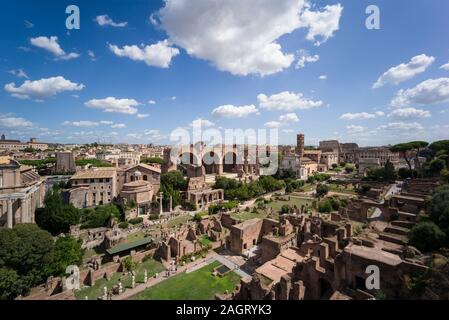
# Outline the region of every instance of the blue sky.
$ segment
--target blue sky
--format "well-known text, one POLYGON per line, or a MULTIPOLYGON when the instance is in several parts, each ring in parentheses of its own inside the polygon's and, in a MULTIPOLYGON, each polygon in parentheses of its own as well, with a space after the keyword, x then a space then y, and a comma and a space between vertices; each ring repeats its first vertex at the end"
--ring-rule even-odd
POLYGON ((280 143, 294 144, 296 132, 304 132, 307 144, 317 144, 318 140, 335 138, 345 142, 354 141, 362 145, 379 145, 417 139, 433 140, 449 138, 449 21, 449 2, 437 0, 356 1, 352 0, 319 1, 285 0, 222 0, 220 7, 210 0, 96 1, 2 1, 0 20, 2 35, 0 46, 0 131, 10 138, 27 139, 32 136, 50 142, 80 143, 97 141, 166 144, 171 131, 178 127, 188 128, 191 122, 200 118, 205 128, 279 128, 280 143), (65 7, 74 3, 80 8, 81 30, 66 30, 65 7), (380 8, 380 30, 369 30, 365 27, 366 7, 374 4, 380 8))

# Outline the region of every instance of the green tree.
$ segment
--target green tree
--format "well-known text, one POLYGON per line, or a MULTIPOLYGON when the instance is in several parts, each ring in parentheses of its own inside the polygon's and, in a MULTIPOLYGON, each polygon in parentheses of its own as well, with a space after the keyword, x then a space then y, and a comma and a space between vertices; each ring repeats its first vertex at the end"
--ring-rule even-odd
POLYGON ((0 268, 0 300, 12 300, 16 297, 21 294, 22 290, 21 282, 19 277, 15 271, 11 269, 5 268, 0 268))
POLYGON ((431 222, 420 222, 412 228, 409 235, 410 243, 414 246, 420 250, 424 252, 428 252, 434 250, 439 249, 442 244, 444 243, 446 235, 435 223, 431 222))
POLYGON ((59 238, 58 238, 54 245, 53 261, 51 267, 51 273, 54 275, 64 275, 66 270, 67 266, 72 265, 81 265, 84 253, 84 249, 82 249, 82 241, 69 236, 64 236, 59 238))
POLYGON ((328 185, 323 184, 319 184, 316 189, 316 194, 318 197, 322 197, 326 195, 329 191, 329 189, 328 185))
POLYGON ((429 145, 429 143, 424 141, 413 141, 411 142, 398 144, 391 147, 390 146, 390 151, 392 152, 396 152, 400 153, 401 157, 405 160, 410 170, 412 170, 411 161, 414 157, 419 170, 421 167, 421 165, 419 161, 419 154, 421 150, 429 145))
POLYGON ((444 232, 449 233, 449 185, 446 184, 437 188, 434 192, 431 199, 429 206, 429 213, 431 220, 439 226, 444 232))
POLYGON ((43 210, 39 212, 36 218, 36 221, 38 225, 52 234, 57 235, 61 233, 66 233, 70 231, 70 226, 78 224, 80 220, 80 211, 70 204, 65 204, 58 188, 54 188, 47 193, 44 202, 45 206, 43 210))
POLYGON ((0 269, 14 270, 15 274, 11 272, 3 270, 1 277, 0 290, 4 290, 10 283, 4 278, 9 275, 14 279, 18 279, 17 285, 6 292, 0 291, 0 296, 10 296, 12 293, 17 294, 25 294, 34 286, 43 282, 50 273, 53 256, 53 238, 47 231, 40 229, 36 224, 18 224, 12 229, 8 229, 0 228, 0 269))

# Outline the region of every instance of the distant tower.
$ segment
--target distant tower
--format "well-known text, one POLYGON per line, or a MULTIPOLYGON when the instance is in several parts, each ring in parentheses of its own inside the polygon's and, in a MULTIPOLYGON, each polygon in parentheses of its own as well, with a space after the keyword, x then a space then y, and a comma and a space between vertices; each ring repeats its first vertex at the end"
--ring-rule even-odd
POLYGON ((1 139, 2 141, 6 140, 6 138, 4 134, 1 135, 1 139))
POLYGON ((297 142, 296 153, 300 158, 304 156, 304 134, 298 134, 297 137, 297 142))

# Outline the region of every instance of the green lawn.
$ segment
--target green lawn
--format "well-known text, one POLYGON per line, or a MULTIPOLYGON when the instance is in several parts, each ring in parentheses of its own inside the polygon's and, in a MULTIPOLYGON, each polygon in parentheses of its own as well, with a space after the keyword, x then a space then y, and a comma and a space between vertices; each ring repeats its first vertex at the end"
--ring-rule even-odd
POLYGON ((331 192, 335 192, 351 194, 356 194, 356 192, 353 185, 349 185, 346 187, 342 185, 334 184, 330 183, 332 184, 328 184, 329 188, 329 189, 331 192))
MULTIPOLYGON (((128 276, 123 276, 121 272, 113 274, 113 275, 109 281, 103 278, 96 281, 94 286, 90 287, 86 287, 79 290, 75 293, 76 298, 84 300, 87 295, 89 300, 95 300, 99 297, 103 295, 103 289, 105 285, 109 289, 118 284, 120 278, 121 279, 123 288, 131 287, 132 278, 128 276)), ((161 263, 157 261, 152 259, 148 259, 148 260, 136 266, 136 283, 143 283, 145 270, 147 270, 147 276, 150 278, 156 273, 162 272, 165 268, 161 263)))
POLYGON ((222 277, 215 277, 211 274, 215 268, 222 264, 216 261, 200 269, 188 274, 184 273, 177 275, 162 282, 130 298, 132 300, 213 300, 216 293, 223 293, 227 290, 231 292, 240 281, 240 277, 231 271, 222 277))
MULTIPOLYGON (((283 205, 288 205, 292 206, 296 205, 299 209, 303 205, 309 204, 310 207, 313 201, 312 199, 308 199, 291 196, 290 197, 290 200, 287 201, 275 200, 272 202, 265 204, 267 208, 273 208, 274 212, 277 217, 277 214, 281 209, 283 205)), ((258 210, 258 212, 252 212, 252 208, 250 212, 242 211, 238 213, 232 213, 231 216, 241 221, 244 221, 256 218, 260 218, 263 219, 268 217, 268 214, 265 213, 265 210, 258 210)), ((283 198, 289 197, 287 194, 283 198)))
POLYGON ((176 227, 180 225, 182 225, 186 223, 191 220, 192 220, 192 217, 189 215, 184 215, 186 216, 179 217, 172 220, 168 222, 168 228, 176 227))
MULTIPOLYGON (((299 197, 290 196, 290 200, 288 201, 284 201, 276 200, 272 202, 267 204, 267 208, 272 208, 276 211, 280 211, 283 205, 288 205, 292 206, 296 205, 299 209, 302 205, 310 204, 308 205, 311 206, 313 201, 313 199, 298 198, 299 197)), ((285 197, 283 198, 289 197, 288 195, 282 197, 285 197)))

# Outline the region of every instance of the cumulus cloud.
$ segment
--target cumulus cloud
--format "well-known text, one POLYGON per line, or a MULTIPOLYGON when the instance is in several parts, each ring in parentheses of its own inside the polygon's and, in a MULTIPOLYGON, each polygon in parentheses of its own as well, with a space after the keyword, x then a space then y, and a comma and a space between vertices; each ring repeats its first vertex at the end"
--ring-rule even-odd
POLYGON ((253 105, 238 106, 230 105, 224 105, 216 108, 212 111, 212 115, 222 118, 243 118, 247 117, 252 114, 256 114, 258 113, 258 109, 253 105))
POLYGON ((142 119, 149 117, 149 114, 137 114, 137 118, 142 119))
POLYGON ((265 127, 273 129, 274 128, 279 128, 282 124, 280 122, 276 121, 271 121, 264 124, 265 127))
POLYGON ((156 102, 155 100, 149 100, 148 103, 149 105, 153 105, 157 103, 156 102))
POLYGON ((54 36, 49 37, 42 36, 33 38, 30 39, 30 43, 35 46, 42 49, 46 50, 54 55, 56 60, 69 60, 80 57, 80 55, 74 52, 70 53, 66 53, 61 47, 58 42, 58 37, 54 36))
POLYGON ((441 66, 440 65, 440 69, 442 69, 448 71, 449 71, 449 63, 448 63, 446 64, 445 64, 441 66))
POLYGON ((419 74, 425 72, 428 67, 435 61, 434 57, 422 54, 412 58, 408 63, 403 63, 397 66, 391 68, 387 71, 374 83, 373 88, 379 88, 387 84, 397 85, 400 83, 410 79, 419 74))
POLYGON ((349 125, 345 127, 347 128, 345 129, 349 132, 347 133, 354 134, 361 133, 365 131, 365 128, 363 126, 353 125, 349 125))
POLYGON ((132 45, 130 46, 126 45, 122 48, 112 44, 109 44, 109 48, 116 56, 121 57, 126 57, 132 60, 145 62, 149 66, 159 67, 164 68, 168 68, 170 65, 173 57, 177 56, 179 53, 179 49, 170 46, 169 42, 166 40, 159 42, 155 44, 143 46, 132 45))
POLYGON ((100 121, 100 124, 107 125, 112 125, 113 123, 113 121, 103 120, 105 121, 100 121))
POLYGON ((384 112, 380 111, 373 113, 362 112, 360 113, 346 113, 340 116, 341 121, 342 120, 346 120, 350 121, 355 120, 360 120, 373 119, 379 117, 384 116, 384 112))
POLYGON ((299 117, 294 113, 288 113, 284 115, 282 115, 280 116, 279 121, 283 123, 286 123, 299 122, 299 117))
POLYGON ((274 95, 268 96, 264 94, 259 94, 257 98, 261 108, 273 111, 273 110, 282 111, 292 111, 298 109, 302 110, 314 108, 319 107, 323 105, 323 101, 315 101, 308 99, 304 98, 302 93, 297 93, 289 92, 285 91, 274 95))
POLYGON ((7 72, 19 78, 24 78, 29 79, 28 75, 26 73, 23 69, 19 69, 15 70, 10 70, 7 72))
POLYGON ((192 121, 189 125, 191 127, 198 127, 207 128, 215 126, 216 125, 212 122, 206 119, 199 118, 197 119, 192 121))
POLYGON ((83 127, 95 127, 99 125, 99 123, 98 122, 90 121, 85 120, 87 121, 82 120, 84 121, 65 121, 61 124, 65 126, 83 127))
POLYGON ((111 128, 118 129, 126 128, 126 125, 122 123, 117 123, 119 124, 113 124, 111 127, 111 128))
POLYGON ((33 123, 23 118, 9 115, 4 115, 0 114, 0 128, 7 129, 22 129, 25 127, 32 127, 33 123))
POLYGON ((136 100, 132 99, 118 99, 114 97, 108 97, 103 99, 92 99, 85 103, 86 106, 92 108, 103 110, 105 112, 110 112, 128 114, 136 114, 137 110, 136 106, 140 105, 136 100))
POLYGON ((327 75, 320 75, 319 78, 321 80, 326 80, 327 79, 327 75))
POLYGON ((126 27, 128 23, 129 22, 115 22, 107 15, 100 15, 96 17, 95 20, 99 26, 103 26, 120 27, 126 27))
POLYGON ((56 76, 58 77, 45 78, 38 80, 33 81, 27 80, 20 86, 18 88, 15 83, 10 83, 5 85, 4 89, 14 97, 24 99, 28 99, 33 98, 38 99, 42 99, 54 96, 60 92, 69 91, 77 91, 82 90, 85 86, 82 84, 75 83, 68 80, 61 76, 56 76))
POLYGON ((308 35, 307 33, 306 39, 311 41, 315 41, 315 45, 318 46, 325 42, 334 35, 334 34, 339 28, 339 24, 340 18, 342 14, 343 8, 339 3, 335 5, 329 5, 325 6, 323 11, 312 11, 309 6, 301 16, 302 24, 309 28, 308 35))
POLYGON ((92 50, 88 50, 88 55, 91 61, 96 61, 96 57, 94 52, 92 50))
POLYGON ((410 131, 421 130, 423 129, 422 125, 416 122, 409 123, 403 122, 392 122, 378 127, 378 130, 399 131, 410 131))
POLYGON ((176 45, 185 49, 188 54, 194 57, 209 61, 220 70, 229 72, 235 75, 242 75, 257 74, 263 76, 279 72, 291 66, 295 59, 294 54, 284 53, 278 39, 300 28, 308 28, 307 40, 315 41, 319 37, 323 42, 333 35, 338 28, 342 8, 339 4, 332 6, 326 6, 323 11, 312 11, 310 5, 305 0, 247 0, 243 2, 239 0, 229 0, 221 1, 218 7, 214 1, 206 0, 187 1, 181 0, 165 0, 165 6, 158 12, 157 17, 160 25, 168 34, 171 41, 176 45))
POLYGON ((431 113, 429 111, 421 109, 411 108, 401 108, 403 109, 398 109, 391 112, 388 116, 389 117, 400 119, 407 119, 426 118, 431 117, 431 113))
POLYGON ((296 69, 304 68, 307 62, 308 63, 313 63, 319 61, 319 55, 309 55, 309 53, 305 50, 300 50, 296 66, 296 69))
POLYGON ((429 105, 438 103, 449 102, 449 78, 440 78, 438 79, 429 79, 419 84, 413 88, 405 90, 399 90, 391 102, 392 106, 397 108, 406 107, 414 104, 419 105, 429 105))

